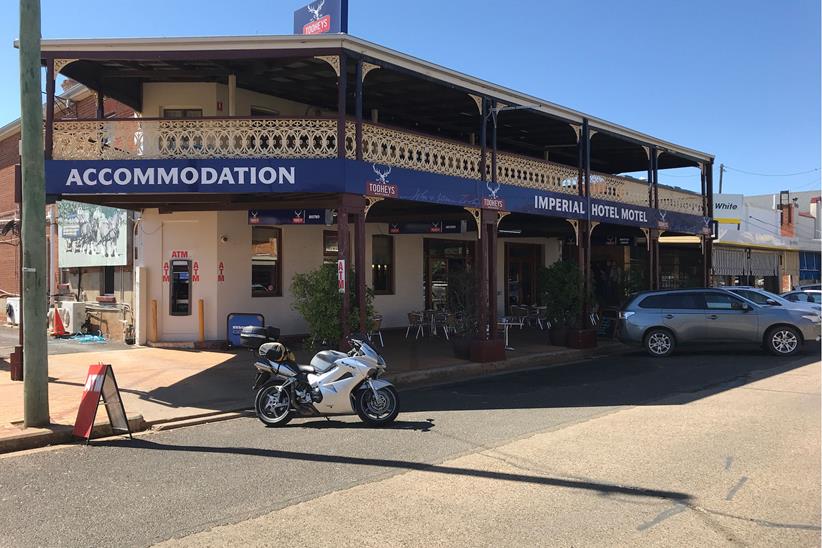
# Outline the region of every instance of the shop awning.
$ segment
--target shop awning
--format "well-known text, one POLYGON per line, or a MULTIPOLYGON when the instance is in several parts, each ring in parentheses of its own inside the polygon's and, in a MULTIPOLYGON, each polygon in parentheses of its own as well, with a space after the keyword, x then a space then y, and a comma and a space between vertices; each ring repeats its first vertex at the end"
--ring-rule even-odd
POLYGON ((777 276, 779 271, 779 253, 773 252, 755 251, 751 251, 750 262, 750 274, 756 276, 777 276))
POLYGON ((747 269, 747 255, 745 249, 725 248, 713 247, 713 271, 714 275, 725 276, 739 276, 748 274, 747 269))

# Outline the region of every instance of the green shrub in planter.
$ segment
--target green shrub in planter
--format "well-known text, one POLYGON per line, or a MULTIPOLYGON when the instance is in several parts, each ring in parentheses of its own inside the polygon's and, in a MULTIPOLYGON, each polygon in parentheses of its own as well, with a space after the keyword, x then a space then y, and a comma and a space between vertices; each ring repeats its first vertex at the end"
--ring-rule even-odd
MULTIPOLYGON (((343 296, 338 290, 336 264, 324 264, 319 269, 295 275, 291 287, 294 300, 292 308, 300 313, 308 324, 309 328, 308 345, 313 348, 323 345, 338 347, 342 337, 342 328, 339 320, 343 302, 343 296)), ((349 272, 347 279, 353 281, 348 285, 349 299, 348 324, 352 333, 367 331, 359 325, 359 313, 354 272, 349 272)), ((370 323, 374 315, 372 289, 366 288, 366 322, 370 323)))
POLYGON ((553 326, 558 329, 574 325, 578 320, 582 309, 581 288, 582 280, 577 264, 559 260, 540 273, 540 280, 543 291, 541 299, 546 307, 547 315, 553 326))

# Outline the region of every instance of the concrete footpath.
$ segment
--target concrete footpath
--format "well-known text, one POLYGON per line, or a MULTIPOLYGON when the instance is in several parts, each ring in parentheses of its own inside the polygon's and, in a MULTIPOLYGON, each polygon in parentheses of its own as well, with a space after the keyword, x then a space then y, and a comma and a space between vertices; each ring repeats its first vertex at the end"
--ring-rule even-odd
POLYGON ((724 389, 676 395, 647 405, 632 406, 586 420, 387 478, 339 490, 256 517, 165 542, 162 546, 267 546, 271 543, 325 547, 438 546, 820 546, 820 362, 802 367, 763 371, 750 376, 761 380, 724 389))
MULTIPOLYGON (((137 347, 125 350, 69 353, 49 356, 49 391, 51 427, 22 429, 23 407, 23 383, 10 380, 7 371, 0 370, 0 453, 27 449, 72 441, 71 428, 75 420, 89 364, 100 363, 112 364, 130 424, 134 432, 149 428, 162 429, 227 419, 242 415, 250 407, 252 399, 251 387, 254 377, 251 354, 246 351, 227 352, 137 347)), ((586 350, 546 347, 546 351, 515 355, 504 361, 482 364, 452 359, 438 363, 438 367, 423 369, 389 361, 390 368, 387 377, 402 388, 435 384, 508 371, 566 363, 590 357, 621 353, 628 349, 619 343, 606 342, 593 349, 586 350)), ((99 409, 96 424, 96 435, 106 435, 108 420, 104 409, 99 409)))

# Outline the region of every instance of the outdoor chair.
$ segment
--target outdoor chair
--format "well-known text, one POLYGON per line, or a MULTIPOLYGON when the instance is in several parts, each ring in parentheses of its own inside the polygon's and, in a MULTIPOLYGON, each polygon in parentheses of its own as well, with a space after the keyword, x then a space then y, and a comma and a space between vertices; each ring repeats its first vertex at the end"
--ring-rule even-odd
POLYGON ((451 313, 446 313, 438 313, 435 318, 435 325, 442 329, 446 339, 450 341, 449 333, 456 333, 456 329, 457 323, 455 315, 451 313))
POLYGON ((511 311, 511 315, 516 319, 516 323, 522 328, 528 320, 529 313, 527 308, 523 306, 517 305, 513 305, 510 307, 511 311))
POLYGON ((534 320, 542 331, 546 329, 550 328, 551 324, 548 320, 547 315, 547 306, 538 306, 533 309, 534 316, 534 320))
POLYGON ((381 347, 384 347, 383 337, 381 333, 381 328, 382 316, 378 315, 375 315, 370 325, 370 328, 367 334, 369 341, 372 341, 375 335, 379 337, 381 347))
POLYGON ((415 339, 419 338, 420 334, 424 334, 424 327, 423 314, 419 312, 411 312, 407 314, 408 318, 408 326, 406 332, 405 338, 407 339, 409 334, 412 329, 416 331, 415 339))

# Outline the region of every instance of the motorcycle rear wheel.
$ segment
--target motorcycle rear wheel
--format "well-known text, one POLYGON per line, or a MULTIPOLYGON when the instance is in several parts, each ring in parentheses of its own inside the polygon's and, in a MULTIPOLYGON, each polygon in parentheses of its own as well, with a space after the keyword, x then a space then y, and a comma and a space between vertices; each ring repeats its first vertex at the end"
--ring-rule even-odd
POLYGON ((283 390, 280 383, 269 383, 260 388, 255 398, 255 412, 259 420, 268 426, 281 426, 287 424, 293 416, 291 396, 289 390, 283 390))
POLYGON ((377 389, 377 397, 375 397, 371 389, 367 387, 359 391, 356 395, 356 411, 361 420, 371 426, 384 426, 389 424, 395 420, 399 413, 400 405, 398 393, 393 386, 384 386, 377 389))

